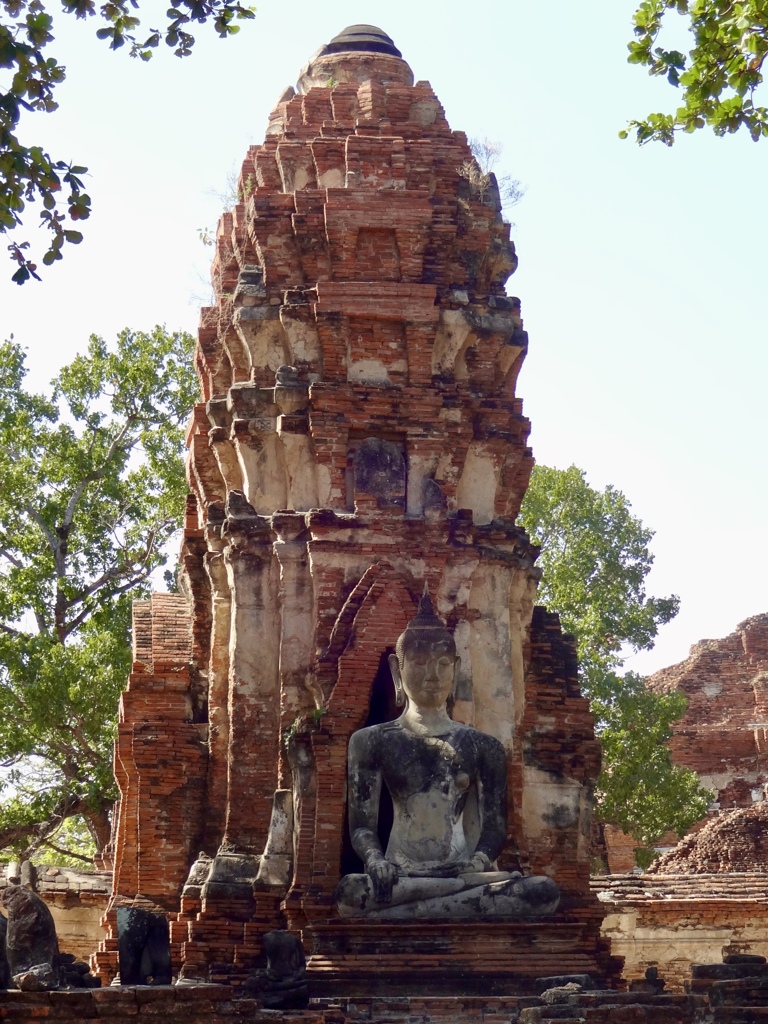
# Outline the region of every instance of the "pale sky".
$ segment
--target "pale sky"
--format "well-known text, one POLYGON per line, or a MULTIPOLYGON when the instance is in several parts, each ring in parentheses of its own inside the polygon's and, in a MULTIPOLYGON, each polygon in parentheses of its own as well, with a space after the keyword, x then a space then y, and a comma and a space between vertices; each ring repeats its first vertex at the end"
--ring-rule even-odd
MULTIPOLYGON (((96 24, 57 15, 54 54, 69 68, 56 115, 30 115, 22 123, 23 138, 89 167, 94 214, 82 227, 86 239, 37 283, 10 284, 11 267, 0 263, 0 336, 12 335, 28 349, 32 383, 41 386, 97 332, 109 339, 123 326, 196 329, 199 305, 207 300, 210 251, 198 239, 198 228, 214 229, 228 172, 241 164, 249 144, 262 142, 269 111, 312 53, 349 23, 375 23, 391 35, 419 79, 432 82, 453 128, 503 144, 500 170, 524 181, 529 191, 512 213, 520 267, 507 286, 521 301, 531 348, 517 387, 533 425, 531 443, 538 462, 563 467, 577 463, 595 486, 615 485, 625 492, 637 513, 656 533, 649 593, 681 595, 682 611, 661 633, 653 651, 631 659, 626 666, 647 673, 682 659, 695 641, 727 634, 745 617, 766 611, 768 490, 763 449, 768 435, 768 340, 764 314, 768 207, 764 200, 768 140, 756 145, 747 137, 683 136, 671 150, 657 144, 641 148, 617 137, 626 120, 677 105, 675 91, 625 62, 633 0, 551 0, 545 5, 517 0, 325 2, 261 0, 255 17, 236 38, 222 41, 203 26, 193 56, 181 61, 165 50, 146 65, 95 40, 96 24)), ((159 27, 166 4, 150 3, 143 24, 159 27)))

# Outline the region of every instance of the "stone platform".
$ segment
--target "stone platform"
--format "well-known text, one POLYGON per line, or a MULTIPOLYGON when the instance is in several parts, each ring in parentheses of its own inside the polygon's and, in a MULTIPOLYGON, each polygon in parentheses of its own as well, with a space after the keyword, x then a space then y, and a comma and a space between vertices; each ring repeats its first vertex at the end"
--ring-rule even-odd
POLYGON ((594 991, 581 993, 573 1004, 550 1005, 538 996, 489 996, 329 999, 313 999, 308 1009, 301 1011, 264 1010, 255 1000, 234 998, 235 991, 227 986, 210 985, 146 988, 115 987, 98 990, 44 993, 0 992, 0 1019, 23 1024, 38 1024, 42 1020, 74 1024, 116 1024, 121 1021, 179 1024, 369 1024, 511 1024, 561 1024, 581 1022, 588 1024, 755 1024, 768 1019, 768 990, 765 979, 751 978, 721 980, 694 978, 688 993, 674 995, 633 992, 594 991))
POLYGON ((530 992, 536 977, 563 974, 589 974, 607 988, 621 987, 621 959, 610 955, 610 944, 596 936, 596 931, 584 917, 560 915, 551 919, 535 921, 496 921, 474 922, 450 921, 410 923, 352 922, 314 923, 303 930, 304 941, 309 953, 307 968, 312 993, 321 996, 350 996, 373 995, 432 996, 476 994, 495 995, 530 992))

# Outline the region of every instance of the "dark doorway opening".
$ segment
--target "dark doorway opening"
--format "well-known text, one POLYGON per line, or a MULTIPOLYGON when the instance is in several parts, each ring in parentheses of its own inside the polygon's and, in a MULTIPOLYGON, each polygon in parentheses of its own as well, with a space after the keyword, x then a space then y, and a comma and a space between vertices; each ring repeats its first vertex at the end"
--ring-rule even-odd
MULTIPOLYGON (((394 685, 388 662, 389 655, 394 653, 394 647, 389 647, 382 653, 377 672, 372 684, 368 716, 363 727, 380 724, 396 719, 402 712, 402 708, 396 705, 394 685)), ((341 874, 362 873, 364 869, 362 862, 353 849, 350 838, 347 807, 345 808, 344 833, 342 841, 341 874)), ((385 851, 393 823, 393 809, 391 797, 385 785, 382 785, 378 823, 378 834, 385 851)))

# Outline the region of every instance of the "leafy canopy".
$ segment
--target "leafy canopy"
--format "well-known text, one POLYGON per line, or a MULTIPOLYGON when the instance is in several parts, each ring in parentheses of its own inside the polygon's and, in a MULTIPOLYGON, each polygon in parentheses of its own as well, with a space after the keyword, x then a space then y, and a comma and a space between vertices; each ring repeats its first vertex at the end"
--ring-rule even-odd
MULTIPOLYGON (((63 243, 79 244, 83 235, 71 224, 88 218, 91 204, 82 179, 88 168, 49 155, 42 146, 23 143, 17 132, 22 112, 49 112, 56 109, 55 89, 65 78, 66 69, 49 50, 53 38, 53 17, 42 0, 0 0, 0 68, 9 69, 10 87, 0 93, 0 232, 9 235, 21 226, 26 204, 41 201, 41 224, 51 232, 51 241, 41 260, 47 266, 62 258, 63 243)), ((180 57, 189 56, 194 44, 193 23, 211 22, 219 36, 226 37, 239 31, 238 20, 254 18, 254 11, 237 0, 173 0, 166 12, 164 26, 140 34, 139 0, 109 0, 97 8, 93 0, 62 0, 63 12, 81 19, 95 16, 100 25, 95 34, 114 50, 128 44, 130 55, 147 61, 163 40, 180 57)), ((20 285, 33 277, 39 280, 36 259, 29 254, 29 242, 12 239, 7 248, 17 267, 12 279, 20 285)))
POLYGON ((583 471, 572 465, 567 471, 536 465, 521 511, 520 522, 542 549, 538 562, 543 571, 539 592, 542 602, 559 614, 565 630, 577 638, 583 692, 590 700, 603 748, 603 766, 596 793, 596 808, 601 820, 619 825, 647 849, 669 830, 682 833, 705 814, 709 797, 692 771, 673 765, 665 743, 671 736, 671 727, 686 711, 682 693, 659 695, 649 690, 637 673, 617 673, 629 653, 652 648, 659 627, 672 619, 680 607, 677 596, 659 598, 646 595, 645 581, 654 561, 649 546, 653 533, 633 514, 625 494, 610 485, 601 492, 588 484, 583 471))
POLYGON ((60 371, 48 396, 25 390, 24 351, 10 340, 0 345, 0 553, 0 761, 3 767, 0 812, 0 847, 34 848, 48 841, 66 818, 84 814, 99 847, 109 840, 107 813, 115 795, 112 768, 112 745, 118 698, 130 667, 130 598, 146 591, 150 575, 167 562, 166 544, 180 525, 186 492, 183 462, 183 424, 198 394, 192 366, 192 336, 156 328, 150 333, 122 331, 114 348, 92 335, 87 352, 60 371))
POLYGON ((635 38, 629 45, 629 62, 647 66, 651 75, 666 77, 670 85, 682 89, 682 105, 673 113, 652 113, 644 120, 632 120, 620 136, 626 138, 633 130, 640 145, 655 139, 672 146, 678 131, 692 132, 708 124, 718 136, 736 132, 744 126, 755 141, 768 134, 768 109, 757 102, 756 91, 763 81, 763 64, 768 53, 768 0, 642 0, 634 15, 635 38), (670 10, 686 19, 693 42, 689 55, 657 44, 670 10))
POLYGON ((687 702, 681 690, 660 695, 648 689, 640 675, 630 672, 606 681, 605 689, 616 696, 609 702, 593 701, 593 707, 601 717, 600 736, 603 755, 603 770, 595 793, 600 820, 617 825, 637 840, 640 845, 635 852, 638 865, 646 868, 655 855, 651 849, 668 830, 680 836, 705 815, 713 794, 701 787, 697 773, 672 763, 667 743, 672 734, 672 725, 683 717, 687 702))

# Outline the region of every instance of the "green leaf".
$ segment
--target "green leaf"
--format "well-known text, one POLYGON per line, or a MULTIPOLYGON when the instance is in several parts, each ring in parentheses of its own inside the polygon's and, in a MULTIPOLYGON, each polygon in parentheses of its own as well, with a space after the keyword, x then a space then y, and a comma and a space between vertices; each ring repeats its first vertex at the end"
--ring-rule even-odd
MULTIPOLYGON (((39 199, 47 215, 43 225, 58 233, 67 219, 84 220, 89 216, 90 198, 81 194, 83 183, 78 176, 87 173, 87 167, 51 159, 41 145, 24 146, 15 133, 22 112, 51 111, 57 109, 55 89, 65 78, 65 69, 47 49, 53 41, 51 16, 44 0, 5 0, 6 22, 0 24, 0 67, 8 69, 4 91, 0 91, 0 177, 3 183, 0 193, 0 233, 10 233, 23 225, 27 204, 39 199), (59 210, 54 192, 62 186, 53 168, 60 172, 71 190, 66 211, 59 210)), ((195 23, 208 25, 220 35, 234 35, 240 28, 232 24, 233 19, 251 19, 254 11, 231 0, 188 0, 167 10, 165 28, 153 28, 143 43, 137 36, 141 19, 132 12, 141 10, 140 0, 106 0, 97 11, 94 0, 62 0, 63 13, 78 17, 98 15, 96 36, 115 50, 129 43, 131 55, 147 61, 163 37, 179 56, 190 55, 195 42, 194 34, 181 28, 195 23)), ((36 275, 33 263, 19 260, 20 242, 8 248, 14 265, 12 279, 20 285, 36 275)), ((79 240, 79 232, 71 232, 68 241, 79 240)))
POLYGON ((651 6, 644 2, 638 6, 634 20, 639 39, 629 42, 629 62, 645 64, 652 75, 664 74, 672 87, 682 88, 684 115, 650 115, 643 121, 632 121, 639 144, 653 140, 672 145, 676 130, 691 132, 708 125, 717 135, 736 132, 743 126, 754 139, 762 137, 761 125, 768 113, 766 107, 753 105, 752 101, 741 103, 742 98, 753 96, 755 89, 763 83, 763 57, 768 49, 768 7, 763 0, 749 0, 736 4, 728 4, 721 0, 698 0, 693 4, 663 0, 651 6), (687 57, 678 51, 666 51, 660 46, 654 46, 669 10, 675 10, 686 19, 692 45, 687 57))

